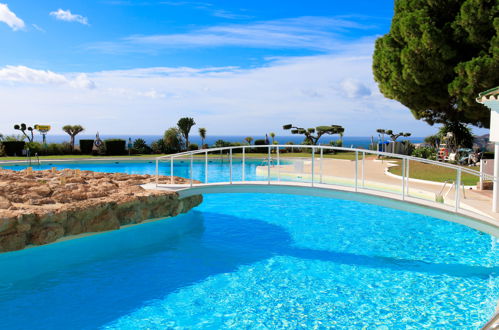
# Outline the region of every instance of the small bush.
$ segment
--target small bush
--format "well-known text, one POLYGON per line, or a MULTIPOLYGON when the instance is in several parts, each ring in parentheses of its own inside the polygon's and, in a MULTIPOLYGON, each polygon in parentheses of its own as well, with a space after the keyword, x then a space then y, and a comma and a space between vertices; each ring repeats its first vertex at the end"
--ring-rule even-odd
POLYGON ((414 149, 411 154, 411 156, 416 157, 427 159, 428 159, 436 154, 436 152, 435 148, 427 146, 423 146, 414 149))
POLYGON ((108 139, 104 141, 104 143, 107 155, 122 155, 126 154, 126 141, 122 139, 108 139))
POLYGON ((63 155, 72 154, 71 145, 67 142, 66 142, 59 144, 55 143, 51 143, 47 145, 47 148, 44 148, 44 154, 49 155, 63 155))
POLYGON ((153 153, 156 154, 160 154, 167 153, 167 147, 165 143, 164 139, 159 139, 151 144, 151 148, 153 153))
POLYGON ((43 145, 41 143, 37 142, 29 142, 25 144, 25 149, 29 148, 31 156, 36 154, 40 155, 44 154, 45 149, 43 145))
POLYGON ((133 143, 133 153, 140 154, 149 154, 152 152, 151 147, 149 147, 144 139, 138 138, 133 143))
POLYGON ((189 144, 188 150, 191 151, 198 150, 199 148, 200 147, 196 144, 194 143, 190 143, 192 144, 189 144))

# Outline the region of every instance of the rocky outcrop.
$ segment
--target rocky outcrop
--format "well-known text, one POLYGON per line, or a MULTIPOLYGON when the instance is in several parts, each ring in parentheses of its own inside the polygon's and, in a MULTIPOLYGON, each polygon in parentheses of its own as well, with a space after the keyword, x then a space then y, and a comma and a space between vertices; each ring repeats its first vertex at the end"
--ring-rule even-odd
MULTIPOLYGON (((188 211, 202 202, 202 196, 194 196, 180 200, 177 192, 146 190, 139 185, 155 181, 155 177, 147 175, 130 175, 118 173, 102 173, 74 170, 52 171, 32 171, 28 169, 23 171, 0 170, 0 252, 23 249, 26 245, 40 245, 53 242, 64 236, 119 229, 122 225, 135 224, 148 219, 175 216, 188 211)), ((170 183, 170 177, 159 177, 160 183, 170 183)), ((187 183, 186 179, 175 177, 175 183, 187 183)))

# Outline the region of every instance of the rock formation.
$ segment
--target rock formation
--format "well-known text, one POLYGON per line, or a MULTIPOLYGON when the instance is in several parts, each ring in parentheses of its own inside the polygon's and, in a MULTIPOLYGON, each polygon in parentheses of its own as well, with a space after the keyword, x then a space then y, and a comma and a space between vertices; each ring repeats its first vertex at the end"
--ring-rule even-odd
MULTIPOLYGON (((119 173, 102 173, 67 169, 60 171, 53 170, 45 171, 33 171, 29 169, 21 171, 4 170, 0 169, 0 252, 23 249, 27 245, 40 245, 53 242, 64 236, 118 229, 123 225, 139 223, 148 219, 173 216, 186 212, 202 202, 202 196, 194 196, 180 200, 176 192, 145 190, 139 185, 155 181, 155 177, 148 175, 131 175, 119 173)), ((170 177, 161 176, 159 183, 170 183, 170 177)), ((175 177, 175 183, 189 183, 186 179, 175 177)))

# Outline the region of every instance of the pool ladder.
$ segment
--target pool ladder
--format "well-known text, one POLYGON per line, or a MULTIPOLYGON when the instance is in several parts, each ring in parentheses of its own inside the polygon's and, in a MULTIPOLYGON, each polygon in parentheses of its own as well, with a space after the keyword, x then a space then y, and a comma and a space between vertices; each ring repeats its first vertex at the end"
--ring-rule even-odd
MULTIPOLYGON (((449 193, 455 186, 455 181, 451 180, 446 180, 443 185, 440 191, 437 196, 441 196, 445 199, 449 193), (448 183, 450 183, 451 184, 448 191, 444 194, 443 193, 445 189, 445 188, 448 183)), ((466 199, 466 197, 465 192, 466 192, 464 183, 461 183, 461 186, 463 190, 463 198, 466 199)))

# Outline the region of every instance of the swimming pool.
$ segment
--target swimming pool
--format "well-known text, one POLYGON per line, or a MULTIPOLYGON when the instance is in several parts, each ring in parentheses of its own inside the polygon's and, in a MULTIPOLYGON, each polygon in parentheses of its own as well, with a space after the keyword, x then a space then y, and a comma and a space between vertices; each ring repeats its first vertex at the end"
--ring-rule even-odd
MULTIPOLYGON (((143 174, 156 175, 156 166, 155 161, 142 161, 136 162, 116 161, 114 162, 45 162, 40 165, 36 165, 32 166, 34 170, 48 170, 54 167, 58 169, 76 169, 112 173, 143 174)), ((229 182, 229 170, 230 164, 228 159, 209 159, 208 166, 208 182, 229 182)), ((250 158, 245 160, 245 180, 252 181, 266 179, 267 177, 258 176, 255 169, 263 164, 263 159, 252 159, 250 158)), ((187 178, 190 178, 190 160, 175 160, 174 165, 174 175, 187 178)), ((193 163, 193 179, 203 181, 205 180, 205 161, 197 159, 193 163)), ((242 181, 242 160, 235 158, 233 162, 232 173, 234 180, 242 181)), ((159 174, 169 176, 171 171, 170 162, 161 162, 159 168, 159 174)), ((21 165, 1 166, 0 168, 15 170, 24 170, 27 166, 23 164, 21 165)), ((284 159, 280 164, 289 164, 292 162, 284 159)))
POLYGON ((490 236, 454 223, 373 205, 327 198, 272 194, 217 194, 205 196, 204 203, 185 215, 83 238, 0 255, 0 329, 76 329, 255 328, 311 328, 315 327, 354 328, 364 327, 385 329, 402 328, 479 328, 492 314, 499 295, 499 254, 496 241, 490 236))

